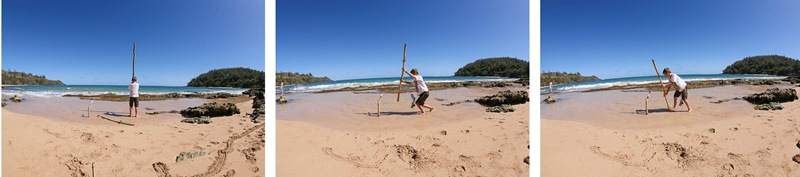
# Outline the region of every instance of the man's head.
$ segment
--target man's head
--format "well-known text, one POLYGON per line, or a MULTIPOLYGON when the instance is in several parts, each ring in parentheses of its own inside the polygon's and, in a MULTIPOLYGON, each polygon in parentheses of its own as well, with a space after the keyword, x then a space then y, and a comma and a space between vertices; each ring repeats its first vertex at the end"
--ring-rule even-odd
POLYGON ((132 77, 132 82, 136 82, 137 81, 137 77, 133 76, 135 77, 132 77))
POLYGON ((417 75, 418 74, 419 74, 417 69, 415 68, 413 68, 410 72, 413 74, 417 75))
POLYGON ((662 73, 665 75, 669 76, 671 74, 671 70, 669 68, 665 68, 662 73))

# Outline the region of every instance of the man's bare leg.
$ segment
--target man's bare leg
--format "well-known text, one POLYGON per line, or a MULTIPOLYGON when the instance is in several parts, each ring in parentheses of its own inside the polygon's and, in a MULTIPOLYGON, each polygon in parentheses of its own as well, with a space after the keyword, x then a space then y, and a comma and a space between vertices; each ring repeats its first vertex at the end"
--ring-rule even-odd
POLYGON ((690 112, 692 111, 692 110, 689 104, 688 100, 683 100, 687 107, 689 113, 690 112))
POLYGON ((132 111, 133 107, 130 107, 129 110, 129 117, 132 117, 133 116, 132 112, 133 113, 132 111))
POLYGON ((430 106, 429 107, 426 103, 425 105, 421 106, 429 109, 428 113, 429 112, 433 112, 432 111, 434 108, 430 106))
POLYGON ((136 112, 135 117, 138 117, 138 105, 135 109, 135 114, 136 112))

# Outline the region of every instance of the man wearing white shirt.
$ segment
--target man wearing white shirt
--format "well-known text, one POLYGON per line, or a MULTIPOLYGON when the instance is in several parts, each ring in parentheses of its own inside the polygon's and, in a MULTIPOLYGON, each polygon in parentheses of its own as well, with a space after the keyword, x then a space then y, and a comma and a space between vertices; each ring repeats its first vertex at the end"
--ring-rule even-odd
POLYGON ((689 112, 693 111, 690 109, 690 105, 687 99, 688 95, 688 91, 686 82, 676 74, 671 72, 669 68, 665 68, 662 73, 669 78, 669 83, 664 94, 664 96, 666 96, 671 88, 674 86, 675 88, 674 100, 672 110, 676 109, 677 102, 678 97, 680 96, 683 103, 685 103, 689 112))
POLYGON ((135 117, 138 117, 138 111, 139 103, 138 99, 139 95, 138 92, 139 88, 139 84, 137 82, 137 78, 133 76, 132 81, 128 88, 130 91, 129 111, 129 117, 133 117, 134 115, 134 114, 132 114, 133 107, 135 106, 136 110, 135 108, 135 117))

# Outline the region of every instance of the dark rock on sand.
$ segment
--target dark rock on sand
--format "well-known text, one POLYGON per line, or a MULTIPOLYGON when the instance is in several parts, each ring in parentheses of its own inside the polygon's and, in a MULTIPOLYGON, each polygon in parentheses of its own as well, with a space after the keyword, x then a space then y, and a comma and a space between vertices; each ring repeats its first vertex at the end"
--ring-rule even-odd
POLYGON ((235 97, 235 95, 225 92, 220 92, 216 93, 211 93, 205 94, 202 96, 206 99, 210 99, 223 98, 235 97))
POLYGON ((772 103, 758 105, 756 106, 755 107, 756 110, 782 110, 783 108, 783 107, 780 103, 774 102, 770 102, 772 103))
POLYGON ((236 106, 235 104, 231 103, 226 103, 222 104, 214 102, 212 103, 204 103, 203 105, 196 107, 192 107, 179 111, 183 117, 194 117, 207 116, 211 117, 228 116, 235 114, 239 114, 240 110, 236 106))
POLYGON ((284 97, 278 97, 280 98, 276 99, 276 102, 279 104, 284 104, 288 102, 284 97))
POLYGON ((800 164, 800 154, 796 154, 792 159, 793 161, 799 164, 800 164))
POLYGON ((252 109, 253 108, 254 108, 253 112, 250 116, 252 122, 257 123, 258 121, 257 122, 258 117, 263 117, 265 114, 265 95, 264 97, 265 89, 263 88, 259 88, 257 89, 251 89, 244 92, 242 93, 253 97, 252 109))
POLYGON ((181 121, 181 122, 195 124, 209 124, 212 122, 210 118, 211 117, 205 116, 201 116, 203 117, 186 118, 181 121))
POLYGON ((176 162, 180 162, 181 161, 186 160, 197 157, 203 156, 207 154, 206 152, 199 151, 197 152, 181 152, 176 158, 176 162))
POLYGON ((794 84, 800 83, 800 76, 790 76, 786 78, 781 81, 791 82, 789 83, 794 84))
POLYGON ((549 104, 555 103, 555 100, 550 96, 547 97, 547 98, 542 101, 549 104))
POLYGON ((751 103, 756 104, 764 104, 772 102, 791 102, 798 99, 797 95, 796 90, 790 88, 784 89, 777 88, 773 88, 766 91, 766 92, 749 95, 744 97, 744 99, 751 103))
POLYGON ((529 160, 530 156, 527 156, 527 157, 523 159, 523 162, 529 165, 530 165, 530 164, 529 160))
POLYGON ((515 110, 511 105, 507 104, 505 104, 498 106, 488 107, 486 110, 486 112, 496 112, 501 113, 510 112, 514 112, 515 110))
POLYGON ((490 107, 495 106, 499 106, 504 104, 508 104, 512 105, 517 104, 521 104, 525 103, 529 101, 528 92, 524 91, 515 91, 505 90, 507 91, 502 91, 494 95, 490 96, 486 96, 473 100, 484 106, 488 106, 490 107))
POLYGON ((799 149, 800 147, 800 141, 799 139, 796 145, 799 149))
POLYGON ((2 106, 6 106, 7 105, 6 100, 7 99, 2 99, 2 106))
POLYGON ((530 85, 530 81, 529 78, 521 78, 513 82, 516 83, 522 84, 522 86, 526 86, 530 85))
POLYGON ((9 98, 10 101, 15 102, 22 102, 22 99, 16 95, 12 96, 14 97, 9 98))
POLYGON ((708 132, 715 133, 715 129, 714 128, 710 128, 709 130, 710 131, 708 132))

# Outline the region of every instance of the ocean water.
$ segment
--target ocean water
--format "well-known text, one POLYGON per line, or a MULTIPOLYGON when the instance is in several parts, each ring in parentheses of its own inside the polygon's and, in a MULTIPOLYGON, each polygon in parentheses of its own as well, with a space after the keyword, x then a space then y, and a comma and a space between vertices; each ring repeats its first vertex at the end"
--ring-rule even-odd
MULTIPOLYGON (((2 86, 2 96, 11 96, 16 95, 21 96, 44 97, 60 97, 67 94, 75 94, 96 95, 108 93, 121 94, 125 95, 129 94, 128 85, 68 85, 64 86, 2 86)), ((203 93, 226 92, 233 94, 239 94, 248 89, 232 88, 221 88, 199 87, 171 86, 140 86, 139 93, 142 94, 155 94, 178 93, 203 93)))
MULTIPOLYGON (((389 84, 399 84, 399 77, 384 77, 382 78, 372 78, 358 79, 342 80, 327 82, 321 82, 302 84, 288 86, 284 86, 284 93, 303 92, 315 92, 327 90, 334 90, 348 87, 371 86, 375 86, 389 84)), ((425 83, 457 82, 468 81, 513 81, 518 79, 516 78, 486 77, 454 76, 423 76, 425 83)), ((410 77, 405 77, 404 80, 409 81, 414 80, 410 77)), ((277 93, 281 92, 279 85, 276 89, 277 93)))
MULTIPOLYGON (((652 76, 643 76, 619 78, 597 80, 572 83, 553 86, 553 89, 557 92, 564 92, 583 91, 593 89, 606 88, 614 86, 635 85, 639 85, 659 82, 658 76, 654 75, 652 76)), ((722 80, 745 79, 781 79, 786 77, 778 76, 763 75, 741 74, 692 74, 680 75, 678 76, 687 81, 722 80)), ((548 93, 550 89, 546 86, 539 89, 541 93, 548 93)), ((661 78, 665 83, 668 82, 668 78, 662 75, 661 78)))

